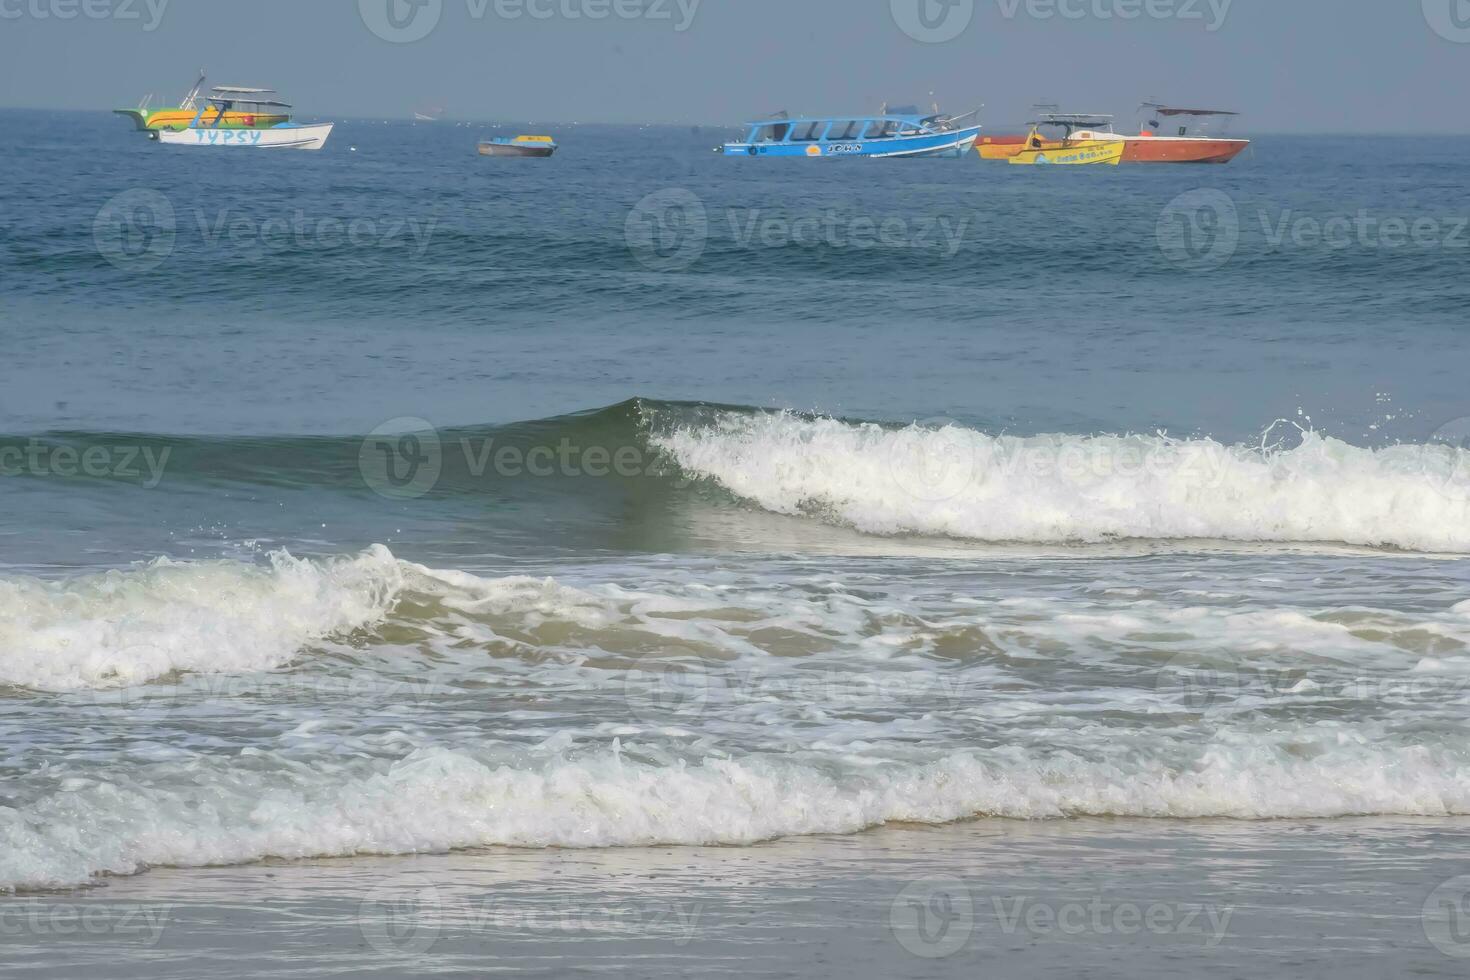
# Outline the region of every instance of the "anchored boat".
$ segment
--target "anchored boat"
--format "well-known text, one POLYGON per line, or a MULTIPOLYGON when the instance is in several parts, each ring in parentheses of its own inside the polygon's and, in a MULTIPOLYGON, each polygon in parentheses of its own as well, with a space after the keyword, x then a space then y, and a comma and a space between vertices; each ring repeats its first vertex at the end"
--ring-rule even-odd
MULTIPOLYGON (((202 69, 197 80, 178 106, 154 109, 150 108, 151 96, 145 97, 137 108, 113 110, 115 113, 130 118, 138 130, 152 132, 167 128, 179 129, 188 126, 199 113, 200 96, 206 80, 206 74, 202 69)), ((213 107, 207 107, 201 121, 209 125, 218 125, 224 128, 262 128, 288 121, 289 115, 246 111, 227 111, 221 120, 213 107)))
POLYGON ((784 112, 774 117, 749 123, 746 139, 717 147, 715 152, 740 157, 909 157, 962 156, 971 150, 980 132, 979 125, 961 126, 961 121, 977 115, 978 110, 958 116, 948 116, 938 113, 920 115, 916 109, 908 108, 890 112, 885 108, 876 116, 810 117, 791 118, 784 112))
POLYGON ((1118 165, 1122 160, 1124 153, 1124 144, 1120 141, 1081 137, 1064 139, 1060 141, 1045 140, 1034 124, 1032 130, 1018 150, 1007 158, 1007 163, 1019 165, 1118 165))
POLYGON ((1141 108, 1144 118, 1138 137, 1126 137, 1125 162, 1154 163, 1200 163, 1223 164, 1230 162, 1250 144, 1248 139, 1228 138, 1224 134, 1239 113, 1221 110, 1176 108, 1156 103, 1144 103, 1141 108))
POLYGON ((532 135, 521 135, 514 137, 498 137, 483 141, 478 145, 478 153, 483 156, 528 157, 551 157, 557 149, 557 143, 550 136, 532 135))
POLYGON ((319 150, 324 146, 333 129, 333 123, 301 124, 292 121, 288 111, 292 108, 290 104, 263 97, 274 94, 273 90, 260 88, 216 87, 193 119, 184 128, 158 130, 151 135, 164 144, 194 146, 227 146, 319 150), (266 126, 257 125, 251 128, 236 128, 220 123, 236 112, 258 118, 262 115, 275 115, 282 120, 266 126), (215 110, 211 122, 205 119, 210 108, 215 110))
MULTIPOLYGON (((1084 141, 1107 141, 1120 140, 1112 130, 1112 116, 1105 114, 1083 114, 1051 111, 1040 113, 1030 124, 1028 135, 994 137, 977 147, 980 157, 990 160, 1010 160, 1027 151, 1058 151, 1073 147, 1084 141)), ((1050 106, 1036 106, 1036 110, 1054 108, 1050 106)))
MULTIPOLYGON (((1043 150, 1060 149, 1070 142, 1081 140, 1117 142, 1122 147, 1121 163, 1228 163, 1249 145, 1250 140, 1227 138, 1221 134, 1237 113, 1220 110, 1180 109, 1147 102, 1142 108, 1145 117, 1138 136, 1128 136, 1114 132, 1112 115, 1098 114, 1042 113, 1033 125, 1045 131, 1043 150), (1172 127, 1172 135, 1164 131, 1172 127)), ((999 136, 989 138, 978 147, 981 157, 992 160, 1011 159, 1029 144, 1030 137, 999 136)))

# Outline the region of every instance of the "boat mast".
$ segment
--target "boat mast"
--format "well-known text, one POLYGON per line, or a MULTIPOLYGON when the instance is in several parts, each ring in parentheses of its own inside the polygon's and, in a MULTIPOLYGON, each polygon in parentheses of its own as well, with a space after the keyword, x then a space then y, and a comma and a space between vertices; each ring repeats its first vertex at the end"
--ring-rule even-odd
POLYGON ((206 79, 206 72, 201 67, 198 79, 180 104, 180 108, 187 110, 194 110, 197 99, 206 79))

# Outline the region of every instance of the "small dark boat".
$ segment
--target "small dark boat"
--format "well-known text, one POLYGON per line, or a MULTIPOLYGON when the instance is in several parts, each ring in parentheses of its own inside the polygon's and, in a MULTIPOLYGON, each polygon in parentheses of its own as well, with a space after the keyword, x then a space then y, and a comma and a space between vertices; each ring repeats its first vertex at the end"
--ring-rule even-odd
POLYGON ((499 137, 480 142, 478 149, 479 154, 485 156, 530 157, 551 157, 558 147, 550 136, 531 136, 523 135, 514 137, 499 137))

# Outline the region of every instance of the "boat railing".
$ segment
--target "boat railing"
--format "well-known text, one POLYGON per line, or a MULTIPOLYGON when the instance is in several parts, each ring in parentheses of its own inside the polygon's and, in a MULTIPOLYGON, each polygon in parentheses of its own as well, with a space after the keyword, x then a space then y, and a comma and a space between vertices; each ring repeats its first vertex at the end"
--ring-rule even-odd
POLYGON ((877 117, 838 117, 814 119, 779 119, 763 120, 749 124, 746 143, 796 143, 851 142, 933 134, 949 131, 936 123, 934 116, 922 119, 903 117, 881 116, 877 117))

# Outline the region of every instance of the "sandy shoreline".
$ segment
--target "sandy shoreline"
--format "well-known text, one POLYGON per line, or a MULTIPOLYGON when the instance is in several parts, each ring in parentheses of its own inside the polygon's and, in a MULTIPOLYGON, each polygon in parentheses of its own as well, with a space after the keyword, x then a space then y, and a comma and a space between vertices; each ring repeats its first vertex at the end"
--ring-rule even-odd
POLYGON ((1097 820, 1029 824, 992 820, 937 828, 890 827, 858 835, 787 840, 751 847, 519 850, 501 849, 428 856, 275 862, 217 869, 160 869, 81 891, 0 898, 0 942, 10 977, 361 976, 614 973, 645 976, 1052 976, 1252 976, 1462 976, 1470 957, 1470 938, 1449 921, 1470 833, 1470 820, 1360 820, 1258 823, 1097 820))

